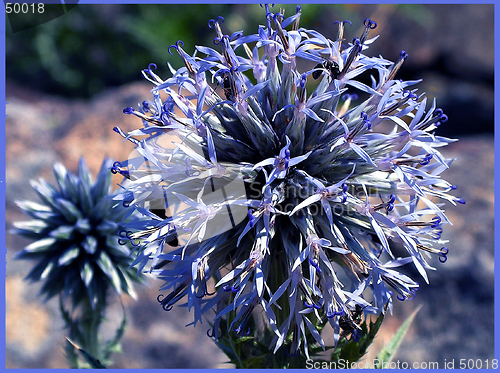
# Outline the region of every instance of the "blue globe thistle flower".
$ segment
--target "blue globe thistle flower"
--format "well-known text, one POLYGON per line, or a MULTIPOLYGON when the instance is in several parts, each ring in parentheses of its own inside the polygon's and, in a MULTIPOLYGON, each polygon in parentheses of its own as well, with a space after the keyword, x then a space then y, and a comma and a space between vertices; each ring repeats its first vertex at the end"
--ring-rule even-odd
POLYGON ((387 306, 392 313, 392 294, 401 300, 411 299, 420 285, 397 268, 412 263, 427 283, 426 271, 435 269, 427 262, 433 253, 444 263, 448 253, 441 238, 442 226, 450 223, 444 212, 442 200, 454 205, 465 202, 449 193, 456 188, 439 176, 454 160, 444 158, 437 149, 455 140, 435 135, 434 130, 448 119, 433 101, 429 108, 426 96, 412 87, 420 81, 403 81, 395 78, 408 54, 403 50, 395 62, 365 54, 377 37, 368 38, 378 24, 366 18, 362 34, 346 43, 346 22, 336 22, 333 40, 314 30, 299 27, 300 11, 287 19, 280 13, 273 14, 265 5, 267 26, 260 26, 257 33, 244 36, 242 32, 224 34, 222 16, 208 22, 215 32, 215 49, 199 45, 192 56, 185 51, 181 40, 169 47, 169 52, 177 52, 185 66, 177 70, 170 67, 173 76, 163 81, 156 73, 154 63, 141 72, 152 85, 153 99, 123 112, 141 118, 144 127, 125 134, 120 128, 113 129, 137 147, 128 160, 115 164, 114 171, 124 175, 123 190, 115 199, 134 206, 148 219, 128 225, 134 239, 142 239, 135 265, 160 277, 169 293, 157 298, 166 311, 187 297, 187 308, 194 311, 194 325, 210 310, 216 311, 209 335, 219 340, 222 336, 221 320, 239 334, 258 333, 250 327, 253 311, 260 308, 269 329, 274 333, 273 352, 284 347, 291 356, 303 350, 307 357, 309 337, 325 347, 319 331, 329 322, 335 331, 335 340, 349 336, 341 325, 353 325, 356 309, 366 313, 384 313, 387 306), (362 83, 361 74, 371 72, 371 84, 362 83))
MULTIPOLYGON (((123 228, 123 219, 128 220, 131 212, 120 205, 113 207, 113 201, 110 197, 111 177, 110 171, 113 161, 104 159, 95 183, 82 157, 78 166, 78 173, 74 175, 58 162, 53 168, 58 187, 54 187, 42 179, 30 182, 41 199, 41 203, 29 201, 17 201, 18 208, 35 220, 15 222, 13 232, 35 241, 16 254, 16 258, 37 261, 26 278, 33 282, 42 281, 41 293, 45 295, 47 300, 55 296, 70 297, 74 309, 83 301, 85 306, 102 310, 105 306, 108 289, 112 288, 120 295, 124 293, 136 298, 133 282, 137 280, 137 270, 129 267, 133 260, 130 256, 130 250, 117 242, 118 235, 127 235, 123 228)), ((122 243, 127 243, 130 239, 124 239, 122 243)))

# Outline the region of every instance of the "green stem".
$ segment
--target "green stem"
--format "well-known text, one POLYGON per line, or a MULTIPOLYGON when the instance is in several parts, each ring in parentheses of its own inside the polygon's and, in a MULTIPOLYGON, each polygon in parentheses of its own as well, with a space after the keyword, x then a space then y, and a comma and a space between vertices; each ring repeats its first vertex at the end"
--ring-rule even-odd
POLYGON ((95 309, 92 309, 91 305, 89 300, 85 299, 84 301, 84 305, 82 308, 82 325, 84 340, 81 347, 97 359, 102 360, 102 353, 100 344, 99 339, 99 330, 103 315, 103 308, 98 304, 95 309))
POLYGON ((231 347, 233 351, 235 356, 237 357, 238 361, 238 365, 235 364, 237 369, 243 369, 243 364, 241 358, 237 352, 235 346, 233 342, 233 338, 231 337, 229 338, 231 346, 231 347))
MULTIPOLYGON (((92 308, 89 298, 82 299, 77 315, 72 315, 64 309, 62 298, 60 298, 60 309, 67 328, 69 331, 69 337, 77 346, 96 359, 102 361, 104 357, 104 352, 99 339, 99 330, 102 320, 105 307, 101 304, 97 304, 96 308, 92 308)), ((76 355, 72 353, 68 355, 68 361, 73 368, 79 368, 80 364, 77 357, 79 354, 77 351, 76 355)))

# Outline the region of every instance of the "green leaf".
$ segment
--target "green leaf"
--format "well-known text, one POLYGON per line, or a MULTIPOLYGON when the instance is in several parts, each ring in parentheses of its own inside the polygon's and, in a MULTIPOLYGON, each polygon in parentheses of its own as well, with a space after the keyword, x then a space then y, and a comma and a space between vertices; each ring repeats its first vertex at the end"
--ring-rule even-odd
POLYGON ((117 242, 117 238, 115 237, 108 237, 110 236, 106 237, 106 244, 107 250, 110 255, 115 257, 118 258, 129 258, 130 252, 130 250, 125 246, 127 245, 119 245, 117 242))
POLYGON ((47 225, 44 221, 38 220, 32 220, 30 221, 23 221, 15 222, 14 221, 13 226, 18 229, 12 233, 21 234, 38 234, 42 232, 46 227, 47 229, 47 225))
POLYGON ((98 265, 101 269, 108 277, 112 285, 115 289, 120 296, 121 294, 121 284, 119 275, 114 266, 111 260, 107 254, 103 251, 101 251, 99 259, 96 261, 98 265))
POLYGON ((82 242, 82 246, 87 253, 91 255, 95 253, 97 249, 98 243, 97 239, 93 236, 88 234, 82 242))
POLYGON ((77 351, 73 346, 73 345, 68 342, 65 346, 64 351, 65 349, 65 355, 71 369, 78 369, 82 368, 78 360, 78 355, 76 351, 77 351))
POLYGON ((37 263, 29 272, 23 279, 32 282, 40 281, 40 277, 47 266, 51 261, 57 261, 53 257, 45 255, 47 253, 38 253, 32 254, 22 250, 16 254, 15 259, 17 260, 21 259, 22 260, 26 259, 28 260, 41 259, 37 263))
POLYGON ((75 259, 77 258, 80 253, 80 249, 78 246, 74 245, 68 249, 60 256, 58 260, 58 264, 59 266, 63 266, 69 264, 75 259))
POLYGON ((85 161, 84 157, 83 156, 79 158, 78 171, 78 176, 81 181, 85 184, 90 186, 93 182, 92 177, 88 168, 85 161))
POLYGON ((245 369, 255 369, 262 368, 262 366, 263 360, 266 355, 261 356, 248 358, 242 361, 242 368, 245 369))
MULTIPOLYGON (((119 266, 118 265, 117 269, 119 273, 122 285, 122 290, 127 294, 133 298, 135 300, 139 299, 138 298, 137 294, 135 291, 134 286, 131 280, 131 275, 132 274, 127 273, 124 269, 119 266)), ((144 276, 140 276, 139 281, 143 280, 144 276)), ((135 278, 135 276, 133 277, 132 278, 135 278)))
POLYGON ((85 303, 87 301, 86 297, 87 289, 81 279, 80 273, 78 270, 74 269, 70 271, 65 271, 63 267, 59 267, 62 273, 61 276, 64 276, 64 289, 63 295, 66 297, 70 297, 72 305, 76 308, 81 302, 85 303))
POLYGON ((77 223, 75 224, 75 228, 80 232, 84 234, 88 233, 91 228, 90 224, 88 219, 84 218, 85 219, 78 219, 77 223))
POLYGON ((117 234, 118 232, 119 226, 116 222, 107 220, 103 220, 96 228, 96 230, 102 235, 108 235, 117 234))
POLYGON ((414 319, 416 315, 420 309, 422 305, 420 305, 404 322, 396 332, 391 340, 379 353, 377 356, 377 360, 382 363, 376 367, 381 368, 386 364, 389 364, 393 359, 403 339, 414 319))
POLYGON ((52 237, 48 237, 34 242, 30 244, 24 248, 24 251, 32 253, 38 252, 42 252, 50 250, 51 246, 56 242, 56 239, 52 237))
POLYGON ((80 274, 81 278, 85 285, 87 288, 92 280, 94 273, 93 266, 87 261, 86 260, 82 267, 81 265, 80 272, 80 274))
POLYGON ((78 194, 78 189, 77 184, 78 186, 79 181, 74 175, 68 172, 66 176, 65 184, 66 184, 67 195, 67 199, 73 201, 77 203, 79 195, 78 194))
POLYGON ((66 168, 60 163, 58 162, 53 165, 53 171, 60 190, 62 194, 66 197, 68 197, 67 193, 65 179, 66 181, 66 176, 68 172, 66 168))
POLYGON ((31 185, 44 203, 48 205, 54 205, 54 200, 60 196, 60 193, 52 186, 42 179, 41 178, 38 182, 33 180, 29 181, 31 185))
POLYGON ((111 182, 111 175, 110 168, 112 164, 111 160, 106 159, 102 164, 96 181, 91 190, 91 195, 95 201, 104 196, 108 194, 110 188, 111 182))
POLYGON ((120 325, 116 331, 115 336, 112 340, 108 341, 104 349, 103 355, 105 360, 109 359, 112 353, 118 353, 122 352, 121 349, 120 341, 123 336, 127 322, 126 312, 125 308, 122 303, 123 314, 123 318, 120 325))
POLYGON ((78 350, 89 364, 90 364, 91 368, 98 369, 105 369, 107 368, 103 365, 95 358, 89 353, 77 345, 68 338, 66 338, 69 343, 77 350, 78 350))
POLYGON ((104 216, 106 216, 110 208, 110 206, 111 200, 107 198, 101 198, 100 200, 96 202, 88 216, 89 218, 100 219, 104 216))
POLYGON ((90 283, 87 287, 88 298, 91 305, 92 309, 95 309, 98 305, 100 299, 99 296, 99 292, 107 293, 106 292, 108 287, 107 286, 98 289, 96 285, 96 281, 92 281, 94 282, 90 282, 90 283))
POLYGON ((331 361, 338 361, 340 360, 353 362, 358 361, 365 355, 368 348, 370 346, 382 324, 385 315, 382 312, 378 317, 375 322, 370 322, 368 326, 367 320, 360 325, 361 329, 361 336, 358 341, 342 339, 340 340, 331 356, 331 361))
POLYGON ((89 213, 93 205, 93 201, 91 195, 90 186, 84 182, 80 182, 78 185, 78 188, 81 205, 83 211, 87 214, 89 213))
POLYGON ((74 226, 66 225, 62 225, 64 226, 60 226, 53 230, 49 233, 50 236, 59 240, 69 240, 71 237, 74 230, 74 226))
POLYGON ((67 220, 68 221, 72 223, 76 223, 78 219, 82 219, 83 217, 81 213, 74 203, 68 200, 60 198, 58 198, 54 203, 54 205, 64 216, 67 220))
POLYGON ((26 201, 26 204, 22 203, 18 203, 18 205, 23 211, 25 213, 29 216, 35 219, 43 220, 50 225, 57 225, 63 223, 62 217, 59 213, 51 210, 42 205, 38 205, 44 207, 48 210, 42 210, 22 209, 28 204, 35 204, 32 202, 26 201))
POLYGON ((248 341, 250 341, 256 339, 252 336, 244 336, 242 337, 241 337, 236 340, 235 339, 235 343, 240 344, 242 344, 248 341))
POLYGON ((38 212, 50 212, 52 211, 48 206, 38 203, 30 201, 15 201, 16 205, 27 214, 31 216, 31 213, 38 212))
POLYGON ((55 261, 50 261, 52 262, 48 263, 43 271, 40 276, 40 280, 45 280, 43 279, 47 278, 50 273, 55 267, 55 261))

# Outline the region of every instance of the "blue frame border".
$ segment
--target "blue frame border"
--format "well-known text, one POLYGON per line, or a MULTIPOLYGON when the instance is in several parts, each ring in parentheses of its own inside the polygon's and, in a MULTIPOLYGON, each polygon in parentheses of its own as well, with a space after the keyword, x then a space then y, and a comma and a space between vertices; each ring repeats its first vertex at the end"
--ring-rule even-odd
MULTIPOLYGON (((0 93, 1 101, 5 103, 3 107, 3 119, 1 123, 3 136, 0 136, 0 197, 4 202, 0 211, 1 227, 0 236, 3 237, 2 246, 6 255, 5 228, 5 201, 6 179, 6 161, 5 146, 6 142, 5 131, 5 118, 7 114, 8 102, 6 102, 5 80, 6 76, 5 52, 6 32, 6 23, 5 12, 1 12, 0 19, 0 24, 3 35, 0 40, 2 57, 0 66, 2 79, 2 84, 3 88, 0 93)), ((494 1, 483 1, 479 2, 469 1, 446 1, 440 0, 439 4, 468 4, 473 3, 490 4, 494 4, 495 32, 495 55, 495 60, 500 62, 499 39, 500 35, 497 32, 497 26, 500 21, 500 11, 494 1)), ((198 4, 227 3, 226 1, 218 0, 179 1, 171 2, 152 0, 147 3, 154 4, 176 3, 181 4, 195 3, 198 4)), ((5 322, 0 324, 0 330, 2 347, 0 366, 4 369, 6 362, 5 349, 6 345, 5 322)), ((110 0, 102 2, 80 0, 78 4, 133 4, 140 3, 137 1, 125 0, 121 1, 115 0, 110 0)), ((1 266, 0 273, 4 282, 0 290, 0 297, 3 301, 2 314, 5 321, 5 286, 6 266, 1 266)), ((499 255, 498 244, 498 240, 500 236, 500 222, 495 219, 495 256, 499 255)), ((392 3, 396 4, 407 3, 417 3, 413 1, 382 1, 378 2, 362 0, 353 3, 359 4, 378 3, 392 3)), ((495 275, 495 310, 499 309, 500 302, 498 280, 499 276, 495 275)), ((498 341, 500 316, 495 311, 495 341, 498 341)), ((334 2, 326 0, 308 1, 306 0, 299 3, 314 3, 321 4, 334 2)), ((494 86, 496 92, 500 89, 499 76, 495 74, 494 86)), ((496 132, 500 117, 499 110, 495 111, 495 132, 496 132)), ((496 135, 494 139, 495 149, 495 153, 500 147, 500 140, 496 135)), ((240 0, 242 1, 231 1, 231 3, 243 3, 247 4, 256 3, 255 1, 240 0)), ((418 1, 419 4, 437 4, 435 1, 430 0, 418 1)), ((500 165, 495 162, 495 176, 500 174, 500 165)), ((298 1, 280 1, 284 4, 291 3, 296 4, 298 1)), ((495 345, 495 357, 498 358, 498 344, 495 345)), ((495 215, 500 212, 500 208, 497 204, 495 207, 495 215)), ((495 184, 495 194, 500 189, 500 185, 495 184)), ((497 94, 495 100, 495 104, 500 104, 497 94)), ((206 371, 218 371, 213 368, 206 371)), ((497 72, 497 64, 495 64, 495 73, 497 72)), ((120 371, 115 368, 110 371, 120 371)), ((20 1, 12 0, 13 3, 20 1)))

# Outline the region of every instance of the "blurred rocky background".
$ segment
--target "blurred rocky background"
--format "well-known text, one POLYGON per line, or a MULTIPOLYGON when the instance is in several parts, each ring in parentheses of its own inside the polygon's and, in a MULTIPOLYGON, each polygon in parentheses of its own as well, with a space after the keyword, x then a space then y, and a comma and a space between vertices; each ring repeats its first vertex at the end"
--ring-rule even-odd
MULTIPOLYGON (((437 134, 461 140, 443 149, 444 156, 458 158, 442 177, 459 186, 456 194, 468 201, 464 206, 447 206, 447 214, 454 225, 446 227, 443 237, 450 240, 447 264, 430 261, 439 270, 429 273, 430 285, 423 282, 415 300, 403 303, 395 300, 394 316, 388 316, 369 354, 372 358, 410 313, 419 305, 423 305, 395 359, 408 362, 439 362, 468 359, 492 359, 494 350, 494 240, 493 41, 493 5, 466 4, 442 5, 303 5, 300 25, 320 31, 333 39, 336 32, 333 20, 351 20, 346 32, 347 40, 360 35, 363 20, 368 17, 378 22, 376 33, 380 36, 367 53, 395 60, 403 48, 409 55, 398 76, 403 79, 425 79, 417 87, 432 97, 449 117, 449 121, 440 127, 437 134)), ((125 131, 138 127, 137 119, 122 114, 122 109, 150 98, 150 85, 141 81, 140 71, 153 61, 158 65, 157 73, 164 78, 170 76, 166 61, 179 68, 180 59, 167 53, 168 46, 182 38, 189 53, 197 45, 210 45, 214 36, 207 26, 208 19, 221 15, 225 16, 224 30, 228 33, 241 30, 253 34, 264 21, 264 12, 258 5, 78 5, 61 17, 37 27, 13 33, 7 20, 6 39, 6 96, 7 106, 6 131, 6 230, 12 229, 12 221, 28 220, 15 206, 14 200, 38 200, 27 180, 42 177, 53 184, 52 163, 61 161, 74 172, 80 155, 84 155, 91 170, 96 174, 104 155, 120 160, 126 159, 132 148, 111 130, 117 124, 125 131)), ((160 284, 151 279, 149 287, 138 288, 139 302, 124 298, 129 325, 122 341, 123 353, 114 355, 114 368, 231 368, 225 357, 206 335, 208 323, 195 327, 183 327, 193 319, 182 307, 165 314, 156 301, 160 284)), ((30 263, 12 261, 14 254, 30 241, 6 233, 6 368, 67 368, 63 350, 65 334, 56 299, 43 304, 38 297, 39 285, 23 282, 30 263)), ((107 314, 110 337, 121 320, 122 310, 118 300, 107 314)), ((295 13, 295 5, 276 6, 272 11, 285 7, 287 16, 295 13)))

